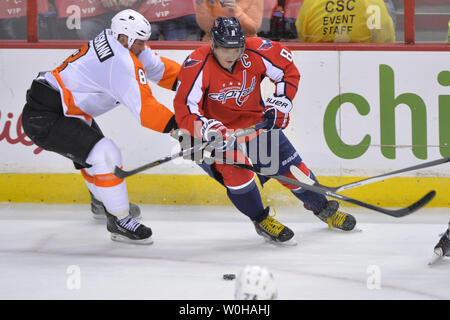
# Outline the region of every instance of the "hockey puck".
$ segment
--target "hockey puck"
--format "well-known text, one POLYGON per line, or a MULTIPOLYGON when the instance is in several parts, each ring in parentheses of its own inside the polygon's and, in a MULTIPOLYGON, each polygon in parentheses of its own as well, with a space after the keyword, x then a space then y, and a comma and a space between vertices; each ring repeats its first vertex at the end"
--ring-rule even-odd
POLYGON ((224 280, 234 280, 236 277, 236 275, 234 274, 224 274, 223 277, 224 280))

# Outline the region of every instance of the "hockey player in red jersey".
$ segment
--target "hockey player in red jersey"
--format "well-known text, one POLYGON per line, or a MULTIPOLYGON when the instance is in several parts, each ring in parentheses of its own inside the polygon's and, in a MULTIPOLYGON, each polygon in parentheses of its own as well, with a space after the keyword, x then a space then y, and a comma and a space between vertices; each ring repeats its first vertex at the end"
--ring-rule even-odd
MULTIPOLYGON (((283 175, 295 179, 288 169, 292 164, 314 180, 314 175, 307 167, 295 149, 280 129, 286 128, 289 122, 289 113, 292 107, 292 102, 297 92, 300 74, 293 61, 292 53, 279 43, 260 38, 245 38, 238 20, 234 18, 218 17, 211 30, 211 45, 202 46, 193 52, 183 63, 178 79, 178 86, 174 104, 176 119, 179 128, 186 130, 191 136, 214 142, 218 156, 214 157, 213 164, 201 163, 201 167, 226 187, 228 197, 238 210, 249 217, 254 224, 257 233, 269 241, 287 244, 295 243, 293 231, 269 215, 270 207, 264 208, 258 188, 254 180, 254 172, 233 166, 229 161, 245 162, 259 169, 269 170, 271 174, 283 175), (248 127, 264 120, 268 120, 267 128, 259 131, 257 136, 240 143, 234 141, 232 131, 248 127), (268 77, 275 85, 275 93, 262 102, 260 87, 263 77, 268 77), (262 155, 268 155, 269 161, 262 155)), ((347 231, 352 230, 356 223, 354 217, 339 210, 339 204, 335 201, 329 201, 322 195, 307 191, 292 185, 282 183, 320 219, 329 225, 347 231)), ((264 176, 258 176, 262 184, 269 179, 264 176)))
POLYGON ((147 244, 151 243, 151 229, 135 221, 141 212, 138 207, 129 203, 125 180, 114 176, 107 158, 117 166, 122 166, 121 152, 115 143, 103 135, 94 118, 122 104, 127 107, 142 126, 166 134, 176 127, 174 114, 153 97, 148 81, 152 81, 167 89, 175 89, 176 81, 180 68, 178 63, 156 55, 145 43, 151 35, 151 24, 138 12, 128 9, 118 13, 112 18, 111 29, 106 29, 63 62, 59 67, 50 72, 43 73, 34 81, 27 93, 27 102, 24 108, 22 122, 25 133, 41 148, 58 153, 72 160, 76 168, 80 169, 92 196, 91 210, 98 216, 107 216, 107 230, 111 232, 111 240, 147 244))

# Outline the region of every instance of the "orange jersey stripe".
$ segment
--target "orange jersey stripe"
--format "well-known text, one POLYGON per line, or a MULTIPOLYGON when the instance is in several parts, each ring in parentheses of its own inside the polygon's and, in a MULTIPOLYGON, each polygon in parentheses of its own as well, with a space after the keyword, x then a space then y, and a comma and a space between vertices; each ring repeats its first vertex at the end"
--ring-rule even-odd
POLYGON ((78 107, 75 104, 73 96, 70 90, 67 89, 64 84, 57 69, 52 70, 52 74, 55 78, 63 91, 63 95, 64 101, 67 107, 67 110, 66 115, 73 115, 84 116, 85 120, 88 120, 92 118, 91 116, 85 113, 78 107))
POLYGON ((88 183, 95 184, 95 180, 93 176, 89 175, 85 170, 86 169, 82 169, 80 170, 83 177, 88 183))
POLYGON ((95 175, 93 176, 88 174, 85 170, 86 169, 81 169, 81 173, 84 179, 89 183, 95 184, 96 186, 103 187, 113 187, 118 185, 124 181, 124 179, 117 178, 114 174, 110 173, 106 174, 95 175))
POLYGON ((124 180, 117 177, 113 174, 111 173, 107 173, 109 174, 94 175, 94 177, 95 185, 99 187, 113 187, 118 185, 125 181, 124 180))
POLYGON ((134 54, 130 52, 130 55, 133 60, 135 68, 135 73, 137 81, 139 85, 140 92, 141 98, 141 109, 140 113, 141 123, 143 126, 148 128, 159 132, 163 132, 169 121, 173 117, 173 113, 167 108, 163 104, 159 103, 156 99, 152 94, 150 87, 147 83, 147 79, 141 79, 144 74, 145 77, 145 72, 142 63, 138 60, 134 54))

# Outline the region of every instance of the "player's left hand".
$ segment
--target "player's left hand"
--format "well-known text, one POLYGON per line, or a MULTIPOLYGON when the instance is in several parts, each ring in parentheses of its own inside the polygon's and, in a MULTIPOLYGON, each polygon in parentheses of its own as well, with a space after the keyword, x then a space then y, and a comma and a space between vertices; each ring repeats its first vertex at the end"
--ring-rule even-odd
POLYGON ((268 122, 265 128, 266 131, 269 131, 273 129, 283 129, 287 127, 289 123, 289 113, 292 108, 292 102, 288 97, 284 96, 277 96, 273 95, 268 97, 265 103, 266 107, 264 114, 264 118, 268 120, 268 122))
POLYGON ((203 125, 201 131, 204 139, 211 142, 211 144, 217 151, 223 152, 232 149, 236 140, 235 136, 230 133, 229 129, 225 126, 219 120, 211 119, 203 125))

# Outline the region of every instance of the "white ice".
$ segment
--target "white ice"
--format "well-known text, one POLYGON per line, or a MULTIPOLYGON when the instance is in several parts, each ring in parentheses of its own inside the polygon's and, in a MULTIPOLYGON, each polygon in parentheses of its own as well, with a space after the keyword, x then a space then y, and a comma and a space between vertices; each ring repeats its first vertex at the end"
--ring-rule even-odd
POLYGON ((450 218, 450 208, 426 208, 409 216, 399 219, 353 207, 346 208, 347 212, 354 214, 362 231, 349 233, 328 230, 328 226, 302 208, 278 208, 277 218, 295 232, 298 245, 294 247, 280 247, 265 243, 256 233, 249 220, 232 207, 206 207, 141 205, 143 216, 142 223, 152 227, 154 244, 149 246, 124 244, 111 241, 104 222, 97 222, 92 218, 87 204, 63 205, 1 203, 0 208, 0 299, 119 299, 190 300, 233 299, 235 281, 222 280, 223 274, 237 273, 248 264, 266 266, 272 271, 276 279, 280 299, 450 299, 450 258, 446 258, 431 267, 427 265, 440 234, 445 231, 450 218))

